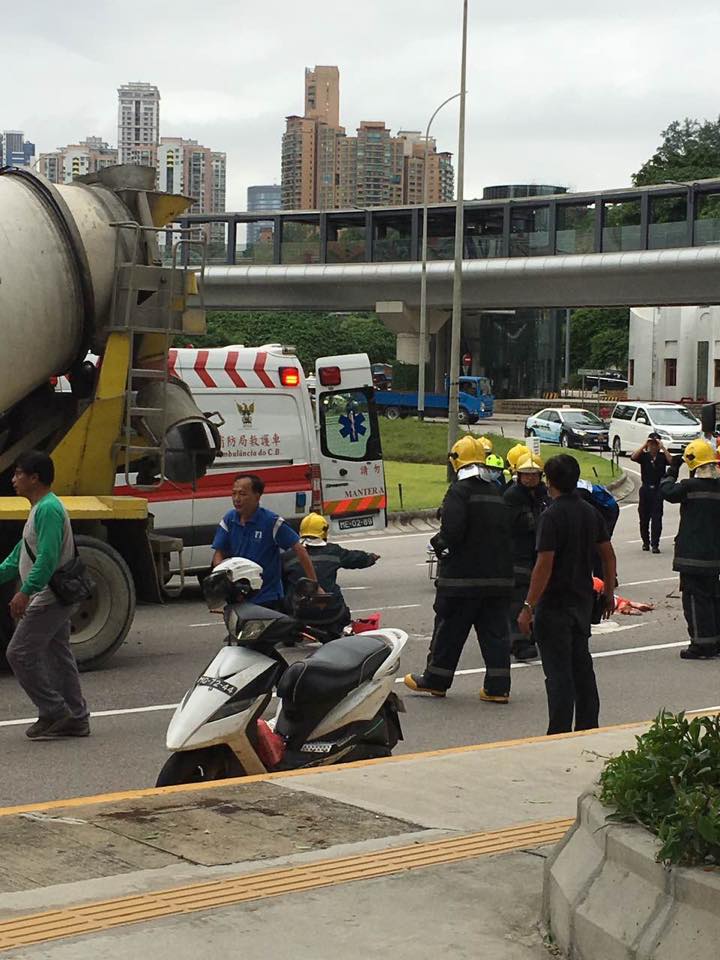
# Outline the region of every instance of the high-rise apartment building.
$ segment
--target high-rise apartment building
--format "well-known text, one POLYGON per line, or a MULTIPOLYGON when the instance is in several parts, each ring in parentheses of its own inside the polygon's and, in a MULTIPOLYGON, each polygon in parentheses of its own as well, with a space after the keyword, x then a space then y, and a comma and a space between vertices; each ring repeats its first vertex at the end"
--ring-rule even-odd
POLYGON ((305 74, 305 116, 310 119, 314 119, 323 122, 330 127, 339 127, 339 70, 337 66, 317 66, 312 70, 306 67, 305 74))
POLYGON ((159 136, 160 95, 157 86, 147 83, 130 82, 118 88, 118 162, 151 166, 156 167, 159 136))
MULTIPOLYGON (((423 204, 425 156, 425 138, 420 131, 403 131, 398 132, 398 139, 402 140, 404 146, 403 169, 403 205, 423 204)), ((451 202, 454 197, 454 171, 452 165, 452 154, 448 152, 437 153, 435 138, 430 138, 428 144, 428 193, 427 200, 429 204, 451 202)))
POLYGON ((15 130, 6 130, 0 136, 0 161, 3 165, 12 166, 29 166, 33 163, 35 156, 35 144, 25 140, 24 132, 15 130))
MULTIPOLYGON (((278 211, 282 209, 282 193, 280 185, 274 184, 270 185, 254 185, 247 188, 247 212, 265 212, 278 211)), ((258 221, 260 222, 247 224, 247 235, 246 242, 248 247, 254 246, 263 230, 271 226, 271 221, 258 221)))
POLYGON ((316 205, 316 193, 315 189, 316 169, 315 156, 318 121, 293 115, 286 118, 286 130, 282 140, 281 179, 283 209, 314 209, 316 205))
POLYGON ((98 137, 89 136, 79 143, 60 147, 56 151, 39 154, 39 172, 52 182, 59 183, 68 183, 78 177, 118 163, 118 151, 98 137))
MULTIPOLYGON (((178 193, 193 198, 191 213, 223 213, 226 207, 226 154, 212 150, 195 141, 176 137, 161 137, 157 151, 157 175, 158 189, 163 192, 178 193)), ((211 240, 224 241, 224 224, 211 224, 208 233, 211 240)))
MULTIPOLYGON (((425 141, 419 131, 401 131, 395 137, 383 121, 362 121, 354 137, 348 137, 339 122, 339 70, 333 66, 318 66, 305 70, 305 114, 288 116, 282 143, 282 200, 284 209, 334 209, 358 206, 383 206, 422 203, 424 185, 425 141)), ((451 153, 438 153, 433 139, 428 152, 428 203, 446 202, 453 199, 454 183, 451 153)))

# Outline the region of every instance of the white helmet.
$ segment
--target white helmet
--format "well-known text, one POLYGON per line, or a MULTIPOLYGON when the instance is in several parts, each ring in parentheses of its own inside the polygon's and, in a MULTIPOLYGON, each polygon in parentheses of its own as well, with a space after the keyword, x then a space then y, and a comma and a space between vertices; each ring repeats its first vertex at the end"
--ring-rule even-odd
POLYGON ((203 581, 203 594, 210 610, 219 610, 227 603, 246 598, 261 589, 263 581, 263 570, 257 563, 241 557, 234 557, 221 561, 203 581))

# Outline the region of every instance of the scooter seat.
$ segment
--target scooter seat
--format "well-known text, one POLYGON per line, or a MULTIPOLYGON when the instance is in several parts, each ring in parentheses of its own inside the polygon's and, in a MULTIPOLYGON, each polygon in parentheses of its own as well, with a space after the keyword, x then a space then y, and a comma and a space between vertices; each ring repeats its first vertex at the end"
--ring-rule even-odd
POLYGON ((327 644, 305 660, 294 663, 283 674, 277 688, 284 705, 298 706, 312 702, 325 701, 345 694, 367 680, 390 655, 390 647, 381 640, 371 635, 361 634, 340 638, 327 644))

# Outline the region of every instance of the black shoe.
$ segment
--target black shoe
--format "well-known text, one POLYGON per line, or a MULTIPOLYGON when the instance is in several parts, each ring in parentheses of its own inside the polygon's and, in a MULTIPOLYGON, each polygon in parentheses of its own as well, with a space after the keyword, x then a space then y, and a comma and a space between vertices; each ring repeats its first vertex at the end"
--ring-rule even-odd
POLYGON ((86 737, 90 735, 90 726, 88 718, 81 719, 69 716, 55 723, 49 730, 45 731, 44 736, 48 738, 73 737, 86 737))
POLYGON ((53 735, 53 730, 62 725, 73 718, 69 714, 65 714, 59 717, 41 717, 25 730, 26 736, 30 739, 41 739, 53 735))
POLYGON ((409 674, 404 677, 404 684, 414 692, 430 694, 435 697, 445 698, 446 694, 446 690, 436 687, 432 687, 426 683, 424 675, 409 674))
POLYGON ((531 645, 526 647, 517 649, 514 654, 517 661, 527 661, 539 658, 538 657, 538 651, 536 645, 531 645))
POLYGON ((687 648, 680 651, 680 656, 682 659, 689 660, 710 659, 715 657, 717 653, 716 648, 710 647, 706 648, 698 646, 694 644, 690 644, 687 648))
POLYGON ((642 550, 646 552, 650 551, 650 546, 648 542, 643 542, 642 546, 642 550))
POLYGON ((652 553, 655 554, 660 554, 661 552, 659 546, 655 545, 652 548, 652 553))

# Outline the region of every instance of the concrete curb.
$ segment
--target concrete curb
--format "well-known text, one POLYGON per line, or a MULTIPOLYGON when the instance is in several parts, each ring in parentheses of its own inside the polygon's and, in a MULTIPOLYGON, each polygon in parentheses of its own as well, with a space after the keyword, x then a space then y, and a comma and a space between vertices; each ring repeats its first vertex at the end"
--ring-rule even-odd
POLYGON ((589 792, 579 797, 577 822, 546 863, 543 896, 543 918, 553 942, 566 956, 586 960, 677 960, 680 956, 699 960, 715 960, 720 934, 720 872, 695 868, 665 867, 655 860, 660 846, 657 838, 643 827, 613 823, 607 819, 610 812, 589 792))
MULTIPOLYGON (((435 530, 440 526, 436 515, 438 507, 409 511, 398 511, 388 512, 387 516, 388 524, 401 529, 407 529, 411 531, 435 530)), ((632 494, 636 488, 631 476, 623 472, 619 477, 606 486, 617 500, 624 499, 632 494)))

